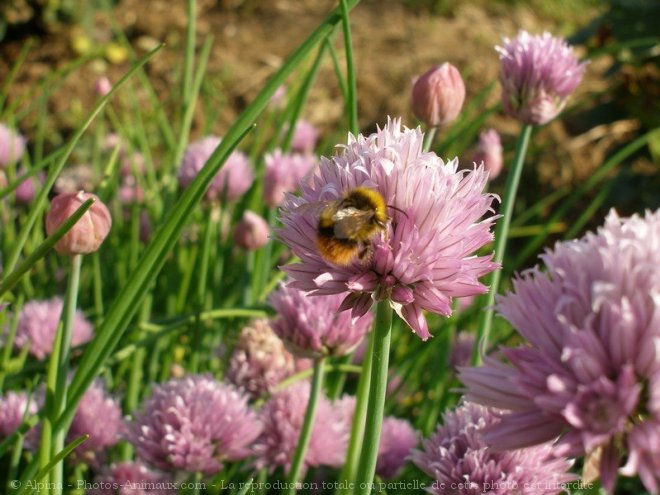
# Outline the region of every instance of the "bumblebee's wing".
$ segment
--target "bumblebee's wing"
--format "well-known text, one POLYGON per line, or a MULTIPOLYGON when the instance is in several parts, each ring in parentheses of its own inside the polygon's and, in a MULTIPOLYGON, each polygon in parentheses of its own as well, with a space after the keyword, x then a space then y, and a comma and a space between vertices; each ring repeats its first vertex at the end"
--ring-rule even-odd
POLYGON ((335 201, 316 201, 302 204, 294 208, 292 211, 298 214, 305 215, 312 215, 317 216, 325 209, 331 206, 337 202, 335 201))
POLYGON ((372 212, 349 207, 338 210, 333 216, 334 224, 334 234, 337 239, 355 239, 360 237, 360 233, 367 222, 369 222, 372 215, 372 212))

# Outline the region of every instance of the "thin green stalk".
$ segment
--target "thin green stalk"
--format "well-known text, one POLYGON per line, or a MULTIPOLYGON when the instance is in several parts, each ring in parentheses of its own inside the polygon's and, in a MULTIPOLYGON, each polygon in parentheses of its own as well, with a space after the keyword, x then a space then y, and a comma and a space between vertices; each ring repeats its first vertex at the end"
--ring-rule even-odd
MULTIPOLYGON (((495 251, 493 261, 501 265, 504 259, 505 250, 515 202, 526 153, 533 128, 531 125, 524 125, 520 134, 512 167, 508 175, 504 193, 501 213, 502 217, 498 220, 495 235, 495 251)), ((478 365, 481 359, 481 354, 487 350, 494 314, 495 297, 498 291, 503 269, 499 268, 492 272, 490 280, 490 288, 486 300, 485 309, 477 335, 477 343, 474 347, 472 357, 473 364, 478 365)))
POLYGON ((326 40, 326 44, 330 54, 333 65, 337 78, 337 82, 341 93, 344 100, 346 101, 348 97, 348 92, 342 71, 341 70, 339 62, 336 51, 330 40, 326 40))
POLYGON ((354 482, 359 459, 367 414, 367 409, 369 402, 369 394, 373 361, 373 353, 375 338, 375 332, 371 331, 368 337, 367 349, 365 351, 362 364, 362 372, 359 377, 356 398, 356 403, 346 461, 342 469, 339 480, 342 489, 336 491, 336 493, 349 494, 353 491, 349 489, 350 483, 354 482))
POLYGON ((357 101, 357 91, 355 67, 353 59, 353 53, 349 18, 348 14, 349 10, 347 6, 346 0, 341 0, 340 4, 342 19, 347 69, 347 97, 346 101, 348 118, 348 126, 351 133, 357 136, 359 130, 357 101))
MULTIPOLYGON (((173 205, 141 257, 139 269, 132 274, 109 308, 91 343, 87 346, 71 383, 65 414, 58 421, 58 426, 70 424, 75 410, 85 391, 97 375, 119 342, 152 283, 160 272, 166 260, 166 254, 172 250, 206 190, 230 154, 247 133, 252 130, 254 122, 264 110, 277 89, 317 44, 325 41, 341 18, 336 8, 286 60, 282 66, 271 78, 255 99, 234 122, 227 131, 222 141, 192 182, 173 205)), ((351 8, 358 4, 357 0, 351 0, 349 4, 351 8)))
MULTIPOLYGON (((7 369, 11 356, 18 325, 18 318, 13 318, 13 320, 9 326, 9 331, 5 338, 3 331, 3 347, 2 352, 0 355, 0 394, 4 389, 4 381, 7 373, 7 369)), ((20 314, 23 305, 24 295, 20 293, 13 308, 16 314, 20 314)), ((0 317, 0 327, 4 327, 4 322, 2 317, 0 317)))
POLYGON ((374 335, 373 356, 367 414, 368 420, 366 424, 361 456, 358 466, 355 488, 358 495, 370 495, 375 472, 382 425, 387 385, 389 356, 392 321, 392 309, 389 300, 382 300, 378 302, 373 331, 374 335))
POLYGON ((423 149, 426 153, 430 150, 436 135, 437 131, 437 127, 432 127, 427 130, 427 131, 424 138, 423 149))
MULTIPOLYGON (((52 407, 49 411, 51 425, 63 411, 66 398, 66 383, 68 376, 71 341, 73 334, 73 323, 76 310, 82 260, 82 255, 78 254, 71 258, 72 267, 62 313, 62 324, 58 354, 52 353, 51 360, 56 357, 56 372, 54 384, 52 407)), ((61 462, 54 465, 50 480, 54 483, 53 494, 58 495, 62 493, 63 475, 63 466, 61 462)), ((55 455, 63 449, 66 433, 65 429, 55 429, 53 433, 53 437, 51 449, 51 456, 55 455)), ((49 376, 48 391, 51 392, 51 380, 49 367, 49 376)))
MULTIPOLYGON (((197 304, 197 308, 200 315, 205 310, 204 306, 207 287, 207 275, 209 268, 209 261, 211 250, 212 240, 214 235, 216 216, 213 212, 209 212, 205 227, 199 266, 197 292, 196 296, 197 304)), ((201 318, 197 318, 193 331, 192 352, 191 357, 190 370, 193 374, 199 372, 200 358, 202 347, 203 323, 201 318)))
POLYGON ((296 449, 292 461, 287 480, 288 484, 287 494, 292 495, 296 493, 299 480, 304 464, 304 460, 311 437, 317 405, 319 399, 323 392, 324 364, 324 358, 317 358, 314 363, 314 371, 312 379, 311 389, 303 424, 300 432, 296 449))
POLYGON ((187 21, 185 47, 184 62, 182 82, 182 100, 185 106, 189 105, 192 94, 192 84, 194 68, 195 46, 196 24, 196 0, 188 0, 187 5, 187 21))
MULTIPOLYGON (((13 65, 9 73, 4 78, 2 88, 0 91, 0 113, 2 110, 10 88, 20 69, 24 63, 34 43, 34 39, 29 37, 23 45, 16 61, 13 65)), ((7 120, 3 116, 3 121, 7 120)))

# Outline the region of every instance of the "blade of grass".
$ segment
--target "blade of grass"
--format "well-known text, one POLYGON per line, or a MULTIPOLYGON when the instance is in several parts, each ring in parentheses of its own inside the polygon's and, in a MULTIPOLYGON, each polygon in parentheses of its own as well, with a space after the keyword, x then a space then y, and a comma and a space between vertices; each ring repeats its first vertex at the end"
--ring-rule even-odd
POLYGON ((2 88, 0 91, 0 114, 1 114, 10 88, 20 69, 25 61, 34 42, 35 39, 29 38, 26 43, 22 45, 21 51, 18 56, 9 73, 5 78, 2 88))
POLYGON ((344 36, 345 49, 347 69, 347 97, 346 102, 348 118, 348 125, 349 131, 356 137, 359 131, 357 101, 357 92, 355 68, 353 57, 352 42, 351 38, 350 25, 348 13, 349 11, 346 0, 340 0, 340 4, 342 19, 342 25, 344 36))
MULTIPOLYGON (((334 9, 308 37, 289 57, 284 64, 271 78, 268 83, 228 130, 223 140, 200 171, 195 179, 185 190, 145 250, 139 265, 141 269, 134 272, 131 277, 107 312, 106 317, 85 352, 71 383, 66 411, 57 423, 56 428, 68 426, 86 389, 91 383, 119 341, 153 281, 165 262, 166 255, 174 246, 195 208, 213 179, 231 152, 251 129, 255 121, 267 106, 273 94, 311 50, 331 34, 335 26, 340 20, 338 9, 334 9)), ((348 7, 353 8, 359 0, 351 0, 348 7)))

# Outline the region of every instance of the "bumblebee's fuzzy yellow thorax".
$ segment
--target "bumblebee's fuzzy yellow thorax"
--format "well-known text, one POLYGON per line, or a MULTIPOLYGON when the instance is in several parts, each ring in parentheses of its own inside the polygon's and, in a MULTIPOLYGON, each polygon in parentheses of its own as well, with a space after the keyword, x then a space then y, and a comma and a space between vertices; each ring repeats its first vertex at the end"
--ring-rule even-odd
POLYGON ((349 192, 344 202, 350 201, 354 207, 364 210, 371 209, 374 211, 374 217, 377 223, 384 225, 389 219, 386 212, 387 205, 385 200, 381 194, 376 190, 364 187, 358 187, 349 192))

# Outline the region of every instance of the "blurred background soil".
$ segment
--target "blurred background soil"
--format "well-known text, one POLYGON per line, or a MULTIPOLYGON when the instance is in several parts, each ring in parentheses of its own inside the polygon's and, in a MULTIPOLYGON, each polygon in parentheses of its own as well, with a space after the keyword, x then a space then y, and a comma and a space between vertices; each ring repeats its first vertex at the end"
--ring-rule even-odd
MULTIPOLYGON (((520 28, 536 33, 546 30, 566 37, 574 35, 606 12, 606 3, 593 0, 473 1, 389 1, 363 0, 351 15, 361 129, 370 130, 389 116, 403 116, 404 125, 415 125, 409 106, 411 79, 433 65, 448 61, 460 68, 468 90, 467 104, 497 78, 499 63, 494 47, 505 36, 514 36, 520 28)), ((116 82, 130 67, 131 54, 118 42, 117 29, 123 31, 138 57, 162 41, 167 45, 146 68, 158 96, 164 101, 178 99, 186 21, 185 0, 124 0, 107 3, 103 9, 95 2, 74 2, 66 18, 63 0, 54 20, 34 15, 40 0, 13 0, 3 7, 8 22, 0 48, 0 81, 8 73, 26 42, 33 44, 13 87, 9 99, 20 99, 34 90, 35 84, 82 56, 88 59, 52 88, 47 129, 54 145, 76 126, 95 102, 94 83, 103 74, 116 82)), ((193 129, 193 138, 211 130, 202 128, 203 117, 211 112, 218 112, 214 132, 222 134, 292 49, 299 44, 337 2, 329 0, 210 1, 198 0, 197 43, 199 47, 208 35, 215 38, 205 86, 207 97, 202 98, 193 129)), ((630 140, 644 124, 638 115, 615 108, 592 107, 565 115, 542 130, 534 169, 539 181, 553 188, 578 183, 589 177, 616 145, 630 140)), ((593 60, 573 102, 598 100, 602 94, 623 86, 628 95, 637 93, 636 104, 644 111, 653 113, 658 97, 658 64, 645 65, 633 74, 618 74, 617 81, 605 76, 616 61, 607 55, 593 60)), ((326 133, 346 128, 343 102, 330 59, 326 57, 303 115, 326 133)), ((502 132, 506 148, 511 148, 519 130, 519 123, 497 112, 486 123, 502 132)), ((646 157, 630 165, 653 175, 657 170, 646 157)), ((585 38, 594 45, 612 34, 602 28, 585 38)), ((29 114, 21 122, 27 134, 39 115, 29 114)), ((338 28, 335 43, 340 60, 343 64, 342 37, 338 28)), ((493 86, 486 104, 499 101, 499 86, 493 86)), ((585 56, 585 49, 578 46, 578 53, 585 56)))

